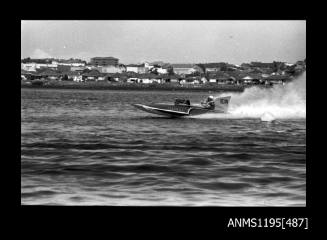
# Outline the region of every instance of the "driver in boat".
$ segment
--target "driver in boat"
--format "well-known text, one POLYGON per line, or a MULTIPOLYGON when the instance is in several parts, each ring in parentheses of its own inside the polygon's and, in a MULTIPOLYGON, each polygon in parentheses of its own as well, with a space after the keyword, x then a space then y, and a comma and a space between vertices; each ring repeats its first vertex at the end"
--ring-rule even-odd
POLYGON ((214 98, 213 96, 209 96, 205 101, 201 103, 202 105, 203 106, 207 108, 214 108, 215 104, 214 102, 214 98))

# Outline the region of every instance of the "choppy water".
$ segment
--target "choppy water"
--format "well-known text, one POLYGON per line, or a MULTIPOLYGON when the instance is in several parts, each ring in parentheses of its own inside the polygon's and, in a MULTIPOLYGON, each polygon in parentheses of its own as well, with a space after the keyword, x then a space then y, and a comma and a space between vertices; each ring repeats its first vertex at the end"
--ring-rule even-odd
POLYGON ((172 101, 176 97, 188 97, 193 102, 198 102, 208 95, 204 92, 160 92, 72 90, 21 89, 21 204, 86 205, 159 205, 254 206, 306 206, 306 118, 290 119, 281 119, 271 122, 263 122, 258 118, 231 118, 208 115, 195 118, 173 119, 152 115, 133 108, 130 104, 137 103, 172 101))

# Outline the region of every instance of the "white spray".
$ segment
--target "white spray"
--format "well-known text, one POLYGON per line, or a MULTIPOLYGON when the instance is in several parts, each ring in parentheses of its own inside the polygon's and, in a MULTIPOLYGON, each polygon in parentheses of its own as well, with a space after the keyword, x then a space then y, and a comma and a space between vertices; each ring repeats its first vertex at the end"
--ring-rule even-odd
POLYGON ((206 118, 259 118, 263 121, 271 121, 275 119, 283 119, 306 118, 306 75, 305 71, 302 75, 290 82, 284 85, 276 85, 271 88, 264 88, 254 87, 248 88, 242 93, 228 93, 220 94, 219 97, 227 96, 231 96, 231 100, 228 112, 228 114, 206 114, 201 117, 206 118))

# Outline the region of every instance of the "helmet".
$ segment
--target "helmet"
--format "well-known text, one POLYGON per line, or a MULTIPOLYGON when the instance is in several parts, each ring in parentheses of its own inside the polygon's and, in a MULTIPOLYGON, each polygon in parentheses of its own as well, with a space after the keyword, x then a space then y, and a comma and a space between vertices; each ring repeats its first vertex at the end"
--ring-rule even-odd
POLYGON ((209 100, 213 100, 215 98, 213 96, 209 96, 208 99, 209 100))

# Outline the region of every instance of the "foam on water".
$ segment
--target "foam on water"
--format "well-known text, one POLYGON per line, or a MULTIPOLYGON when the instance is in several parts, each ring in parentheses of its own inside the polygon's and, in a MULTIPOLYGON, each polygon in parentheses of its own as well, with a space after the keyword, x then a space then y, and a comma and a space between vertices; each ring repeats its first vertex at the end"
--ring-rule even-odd
POLYGON ((269 122, 275 120, 275 117, 271 114, 269 112, 265 112, 261 117, 261 119, 260 117, 261 121, 269 122))
POLYGON ((257 87, 248 88, 242 93, 228 93, 220 94, 218 97, 231 96, 231 100, 228 112, 228 114, 209 113, 197 117, 202 118, 259 118, 265 120, 269 117, 270 121, 276 119, 291 119, 306 118, 306 74, 305 72, 300 76, 291 82, 284 85, 276 85, 271 88, 264 89, 257 87))

